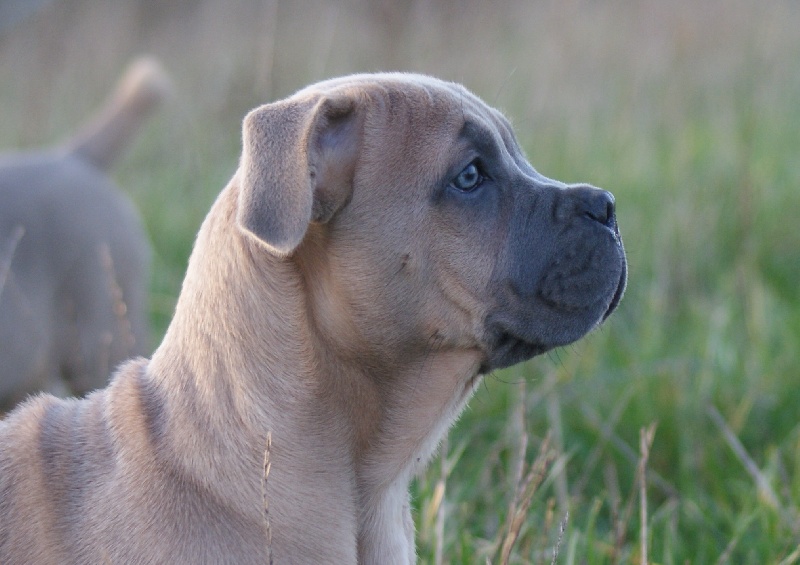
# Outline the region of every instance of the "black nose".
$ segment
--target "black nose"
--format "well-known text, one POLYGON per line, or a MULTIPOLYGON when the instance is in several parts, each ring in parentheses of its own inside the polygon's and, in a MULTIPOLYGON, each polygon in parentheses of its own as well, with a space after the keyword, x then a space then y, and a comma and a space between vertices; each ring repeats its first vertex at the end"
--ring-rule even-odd
POLYGON ((565 222, 570 223, 579 218, 584 218, 601 224, 616 231, 615 198, 610 192, 588 185, 573 185, 555 190, 554 213, 554 219, 558 222, 565 222))
POLYGON ((614 226, 615 220, 615 201, 613 195, 609 192, 600 189, 590 188, 583 199, 583 203, 584 209, 583 214, 588 218, 610 227, 614 226))
POLYGON ((615 213, 615 201, 613 195, 607 191, 586 185, 567 187, 560 194, 557 216, 566 222, 576 217, 583 217, 614 229, 616 224, 615 213))

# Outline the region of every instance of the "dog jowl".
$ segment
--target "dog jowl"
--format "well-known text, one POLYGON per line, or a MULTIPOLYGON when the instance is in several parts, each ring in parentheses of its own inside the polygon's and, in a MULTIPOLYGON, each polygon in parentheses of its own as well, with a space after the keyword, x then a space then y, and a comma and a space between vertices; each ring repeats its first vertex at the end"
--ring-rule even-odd
POLYGON ((380 74, 345 77, 313 85, 286 99, 256 108, 245 118, 240 166, 213 206, 198 234, 173 320, 152 359, 133 361, 119 370, 108 387, 79 402, 40 397, 15 410, 0 426, 0 561, 48 563, 113 562, 274 563, 411 564, 416 557, 408 488, 411 478, 429 459, 485 372, 510 365, 580 338, 599 324, 617 307, 625 285, 626 265, 611 194, 595 187, 563 184, 538 174, 524 158, 506 118, 460 86, 420 75, 380 74), (270 438, 268 482, 263 480, 266 438, 270 438), (264 500, 268 500, 269 537, 265 531, 264 500))
POLYGON ((486 319, 493 340, 487 362, 489 368, 509 366, 555 347, 572 343, 607 318, 617 306, 624 290, 626 279, 626 263, 616 219, 614 198, 610 193, 588 186, 566 186, 531 172, 510 220, 511 239, 504 248, 505 255, 495 272, 496 308, 486 319))

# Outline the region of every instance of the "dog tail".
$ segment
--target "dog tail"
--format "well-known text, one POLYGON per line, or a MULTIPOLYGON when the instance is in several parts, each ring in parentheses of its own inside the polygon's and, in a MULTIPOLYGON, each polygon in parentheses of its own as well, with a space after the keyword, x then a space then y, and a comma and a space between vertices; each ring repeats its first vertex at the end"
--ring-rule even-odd
POLYGON ((108 169, 132 140, 138 129, 160 104, 173 90, 172 82, 167 73, 158 61, 150 57, 141 57, 132 62, 103 108, 71 139, 66 144, 67 152, 92 164, 102 170, 108 169))

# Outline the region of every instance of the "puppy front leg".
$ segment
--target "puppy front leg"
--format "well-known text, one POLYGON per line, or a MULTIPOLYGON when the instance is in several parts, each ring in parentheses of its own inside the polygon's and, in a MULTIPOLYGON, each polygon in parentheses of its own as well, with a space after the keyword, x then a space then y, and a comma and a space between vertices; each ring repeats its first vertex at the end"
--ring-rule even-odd
POLYGON ((414 536, 414 526, 411 514, 407 481, 396 481, 387 489, 369 496, 362 508, 358 544, 359 565, 412 565, 416 563, 416 556, 414 536))

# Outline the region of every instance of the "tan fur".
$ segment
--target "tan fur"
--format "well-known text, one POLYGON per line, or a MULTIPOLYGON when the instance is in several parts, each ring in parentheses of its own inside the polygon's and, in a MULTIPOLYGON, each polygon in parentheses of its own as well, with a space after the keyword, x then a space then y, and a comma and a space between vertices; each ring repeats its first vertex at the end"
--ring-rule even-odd
POLYGON ((583 335, 613 311, 624 287, 625 265, 609 194, 590 187, 568 187, 537 174, 524 159, 505 119, 461 87, 416 75, 387 74, 348 77, 314 85, 283 101, 257 108, 244 121, 243 161, 200 228, 172 324, 151 360, 135 360, 120 370, 109 387, 79 402, 37 397, 0 424, 0 561, 48 563, 268 563, 318 563, 407 564, 415 561, 414 532, 408 500, 408 481, 425 464, 475 388, 481 372, 508 365, 583 335), (474 193, 455 188, 453 179, 475 158, 481 158, 488 174, 474 193), (271 544, 267 536, 261 490, 267 435, 271 436, 267 490, 271 544))
POLYGON ((130 66, 104 108, 76 135, 60 147, 49 150, 0 155, 0 361, 0 411, 8 409, 30 393, 45 390, 52 393, 81 394, 106 385, 114 368, 125 358, 150 353, 146 298, 149 275, 149 246, 144 227, 132 202, 110 179, 106 172, 171 88, 165 72, 155 60, 141 57, 130 66))

